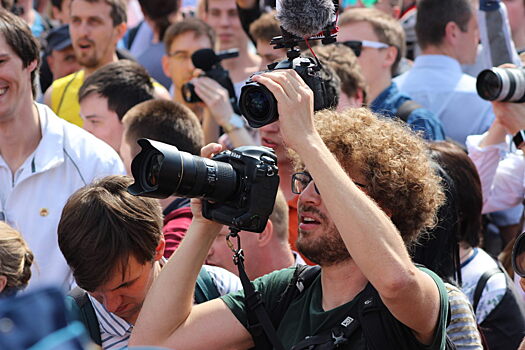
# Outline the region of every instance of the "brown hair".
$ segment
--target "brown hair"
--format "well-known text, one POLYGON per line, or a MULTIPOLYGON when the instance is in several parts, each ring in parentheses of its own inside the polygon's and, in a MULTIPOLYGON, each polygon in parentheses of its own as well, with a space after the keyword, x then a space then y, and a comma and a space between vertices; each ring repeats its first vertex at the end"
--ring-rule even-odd
POLYGON ((4 222, 0 221, 0 275, 7 277, 7 283, 1 294, 10 294, 26 287, 29 282, 31 275, 31 268, 34 258, 33 254, 19 232, 12 228, 4 222))
POLYGON ((419 0, 417 7, 417 19, 415 29, 419 45, 424 49, 431 45, 437 45, 441 44, 445 35, 445 28, 449 22, 453 22, 457 24, 461 31, 466 32, 468 29, 468 23, 473 15, 472 7, 469 0, 419 0))
POLYGON ((137 153, 138 149, 136 145, 136 141, 141 138, 147 138, 176 146, 181 151, 188 152, 195 155, 199 154, 204 142, 204 138, 202 128, 195 114, 188 108, 182 104, 166 100, 150 100, 137 105, 128 111, 122 120, 126 128, 126 141, 137 149, 132 149, 132 153, 137 153))
MULTIPOLYGON (((112 22, 114 27, 120 24, 127 22, 127 4, 125 0, 80 0, 85 1, 89 3, 96 3, 103 2, 107 4, 111 7, 110 16, 112 18, 112 22)), ((70 5, 71 6, 74 0, 71 0, 70 5)))
POLYGON ((58 227, 58 241, 60 249, 72 271, 77 284, 82 288, 88 291, 93 291, 108 281, 114 271, 121 271, 124 277, 127 270, 126 266, 130 255, 136 258, 138 262, 144 264, 154 260, 157 247, 162 237, 162 229, 163 221, 161 209, 157 200, 150 198, 134 196, 127 192, 127 187, 133 183, 133 179, 125 176, 108 176, 80 189, 71 196, 64 207, 58 227))
POLYGON ((449 141, 440 141, 429 144, 432 156, 451 178, 453 182, 456 193, 457 206, 459 211, 458 220, 458 226, 459 240, 466 242, 473 247, 479 246, 480 242, 482 227, 482 207, 483 205, 481 183, 476 167, 465 151, 461 147, 454 143, 449 141))
MULTIPOLYGON (((315 118, 316 128, 327 146, 347 172, 359 165, 362 174, 368 181, 366 192, 384 211, 390 213, 392 221, 400 232, 408 248, 414 243, 421 232, 434 226, 436 222, 436 213, 444 198, 439 178, 433 170, 427 148, 423 140, 404 123, 396 119, 382 118, 364 107, 340 112, 329 110, 317 112, 315 118)), ((304 167, 296 161, 298 170, 304 167)))
POLYGON ((37 66, 30 74, 31 78, 33 97, 36 96, 36 77, 41 60, 40 59, 40 46, 38 40, 35 38, 26 22, 21 18, 4 9, 0 9, 0 32, 9 46, 22 61, 23 68, 27 68, 32 62, 37 61, 37 66))
POLYGON ((397 52, 396 59, 391 68, 392 75, 397 71, 397 68, 402 57, 404 56, 406 48, 404 31, 400 23, 389 15, 379 10, 372 8, 357 8, 350 11, 345 11, 341 16, 339 20, 339 26, 342 26, 358 22, 365 22, 371 25, 379 41, 386 44, 397 48, 397 52))
POLYGON ((270 42, 274 36, 280 36, 282 33, 280 27, 280 22, 275 16, 276 12, 272 11, 264 14, 252 23, 249 28, 249 32, 252 37, 254 41, 260 40, 270 42))
POLYGON ((152 80, 147 71, 143 66, 136 62, 128 60, 120 60, 106 65, 98 69, 84 81, 78 92, 78 99, 80 103, 88 96, 93 93, 98 94, 107 99, 108 109, 116 113, 120 121, 127 111, 139 103, 154 98, 154 89, 152 80))
POLYGON ((336 45, 330 45, 318 46, 315 51, 317 56, 321 59, 334 70, 341 81, 341 89, 348 97, 356 97, 359 88, 363 94, 363 103, 366 103, 367 87, 355 54, 349 47, 338 44, 336 45))
POLYGON ((170 25, 166 31, 163 42, 164 42, 166 54, 169 54, 171 47, 172 43, 178 36, 188 32, 193 32, 197 38, 198 37, 204 36, 209 39, 212 50, 215 46, 215 42, 216 38, 214 30, 205 22, 199 19, 195 18, 188 18, 183 20, 176 22, 170 25))

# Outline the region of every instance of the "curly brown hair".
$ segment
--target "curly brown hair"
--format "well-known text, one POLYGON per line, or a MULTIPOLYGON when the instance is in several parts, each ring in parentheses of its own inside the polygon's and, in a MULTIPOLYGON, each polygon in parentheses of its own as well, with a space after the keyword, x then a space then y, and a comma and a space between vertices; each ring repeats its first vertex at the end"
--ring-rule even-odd
MULTIPOLYGON (((419 235, 434 226, 437 221, 437 210, 444 201, 444 196, 440 182, 432 167, 428 151, 423 140, 401 121, 379 116, 364 107, 337 112, 332 110, 324 110, 315 114, 316 128, 328 148, 334 155, 345 170, 349 171, 358 164, 363 175, 368 181, 366 192, 388 214, 399 231, 408 248, 415 243, 419 235)), ((297 169, 304 167, 294 154, 297 169)))

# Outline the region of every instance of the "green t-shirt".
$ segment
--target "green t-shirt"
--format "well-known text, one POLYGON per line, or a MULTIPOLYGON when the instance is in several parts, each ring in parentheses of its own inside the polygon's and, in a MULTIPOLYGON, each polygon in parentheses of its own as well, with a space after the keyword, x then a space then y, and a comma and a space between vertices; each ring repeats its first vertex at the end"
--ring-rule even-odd
MULTIPOLYGON (((363 302, 362 297, 363 292, 357 295, 353 300, 334 309, 327 311, 322 310, 322 293, 320 275, 318 275, 309 288, 304 291, 290 304, 279 325, 277 333, 285 349, 289 349, 307 336, 315 335, 339 325, 346 317, 351 309, 357 307, 358 303, 363 302)), ((441 350, 445 348, 445 337, 448 308, 448 296, 444 285, 441 279, 429 270, 420 268, 433 278, 438 286, 441 300, 441 309, 435 336, 431 345, 427 346, 423 345, 418 342, 410 329, 398 321, 389 313, 381 313, 387 324, 394 324, 388 335, 377 335, 381 336, 387 336, 391 339, 396 339, 398 344, 397 349, 408 349, 441 350), (393 319, 389 323, 387 318, 393 319)), ((286 288, 294 273, 295 267, 273 272, 254 281, 255 288, 262 293, 263 302, 270 315, 277 305, 277 301, 286 288)), ((247 319, 245 311, 243 290, 223 296, 222 299, 239 321, 246 327, 247 319)), ((366 349, 365 340, 360 329, 351 336, 348 343, 340 349, 366 349)))

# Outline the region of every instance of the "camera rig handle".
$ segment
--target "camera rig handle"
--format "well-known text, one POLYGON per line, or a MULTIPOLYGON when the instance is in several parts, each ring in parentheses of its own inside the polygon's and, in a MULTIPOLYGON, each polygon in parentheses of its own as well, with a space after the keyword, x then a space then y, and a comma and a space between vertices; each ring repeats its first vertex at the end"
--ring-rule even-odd
POLYGON ((322 44, 325 45, 335 43, 338 30, 337 23, 337 16, 339 9, 339 0, 333 0, 335 11, 336 19, 326 26, 322 32, 312 36, 302 38, 289 32, 282 26, 280 26, 282 35, 280 36, 273 37, 269 44, 273 46, 274 49, 288 48, 287 57, 290 62, 299 57, 301 52, 296 46, 297 46, 302 42, 321 40, 322 44))

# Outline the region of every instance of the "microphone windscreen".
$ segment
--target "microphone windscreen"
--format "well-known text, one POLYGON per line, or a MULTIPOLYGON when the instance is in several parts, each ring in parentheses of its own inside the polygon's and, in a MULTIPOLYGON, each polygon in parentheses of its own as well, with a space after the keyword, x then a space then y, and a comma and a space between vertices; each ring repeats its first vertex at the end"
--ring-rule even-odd
POLYGON ((197 68, 204 70, 202 71, 207 71, 211 69, 214 65, 220 61, 218 57, 212 49, 207 48, 203 49, 200 49, 194 52, 191 57, 193 65, 197 68))
POLYGON ((311 36, 324 30, 330 23, 333 19, 335 8, 332 0, 280 0, 276 17, 280 21, 283 28, 287 31, 302 38, 311 36))

